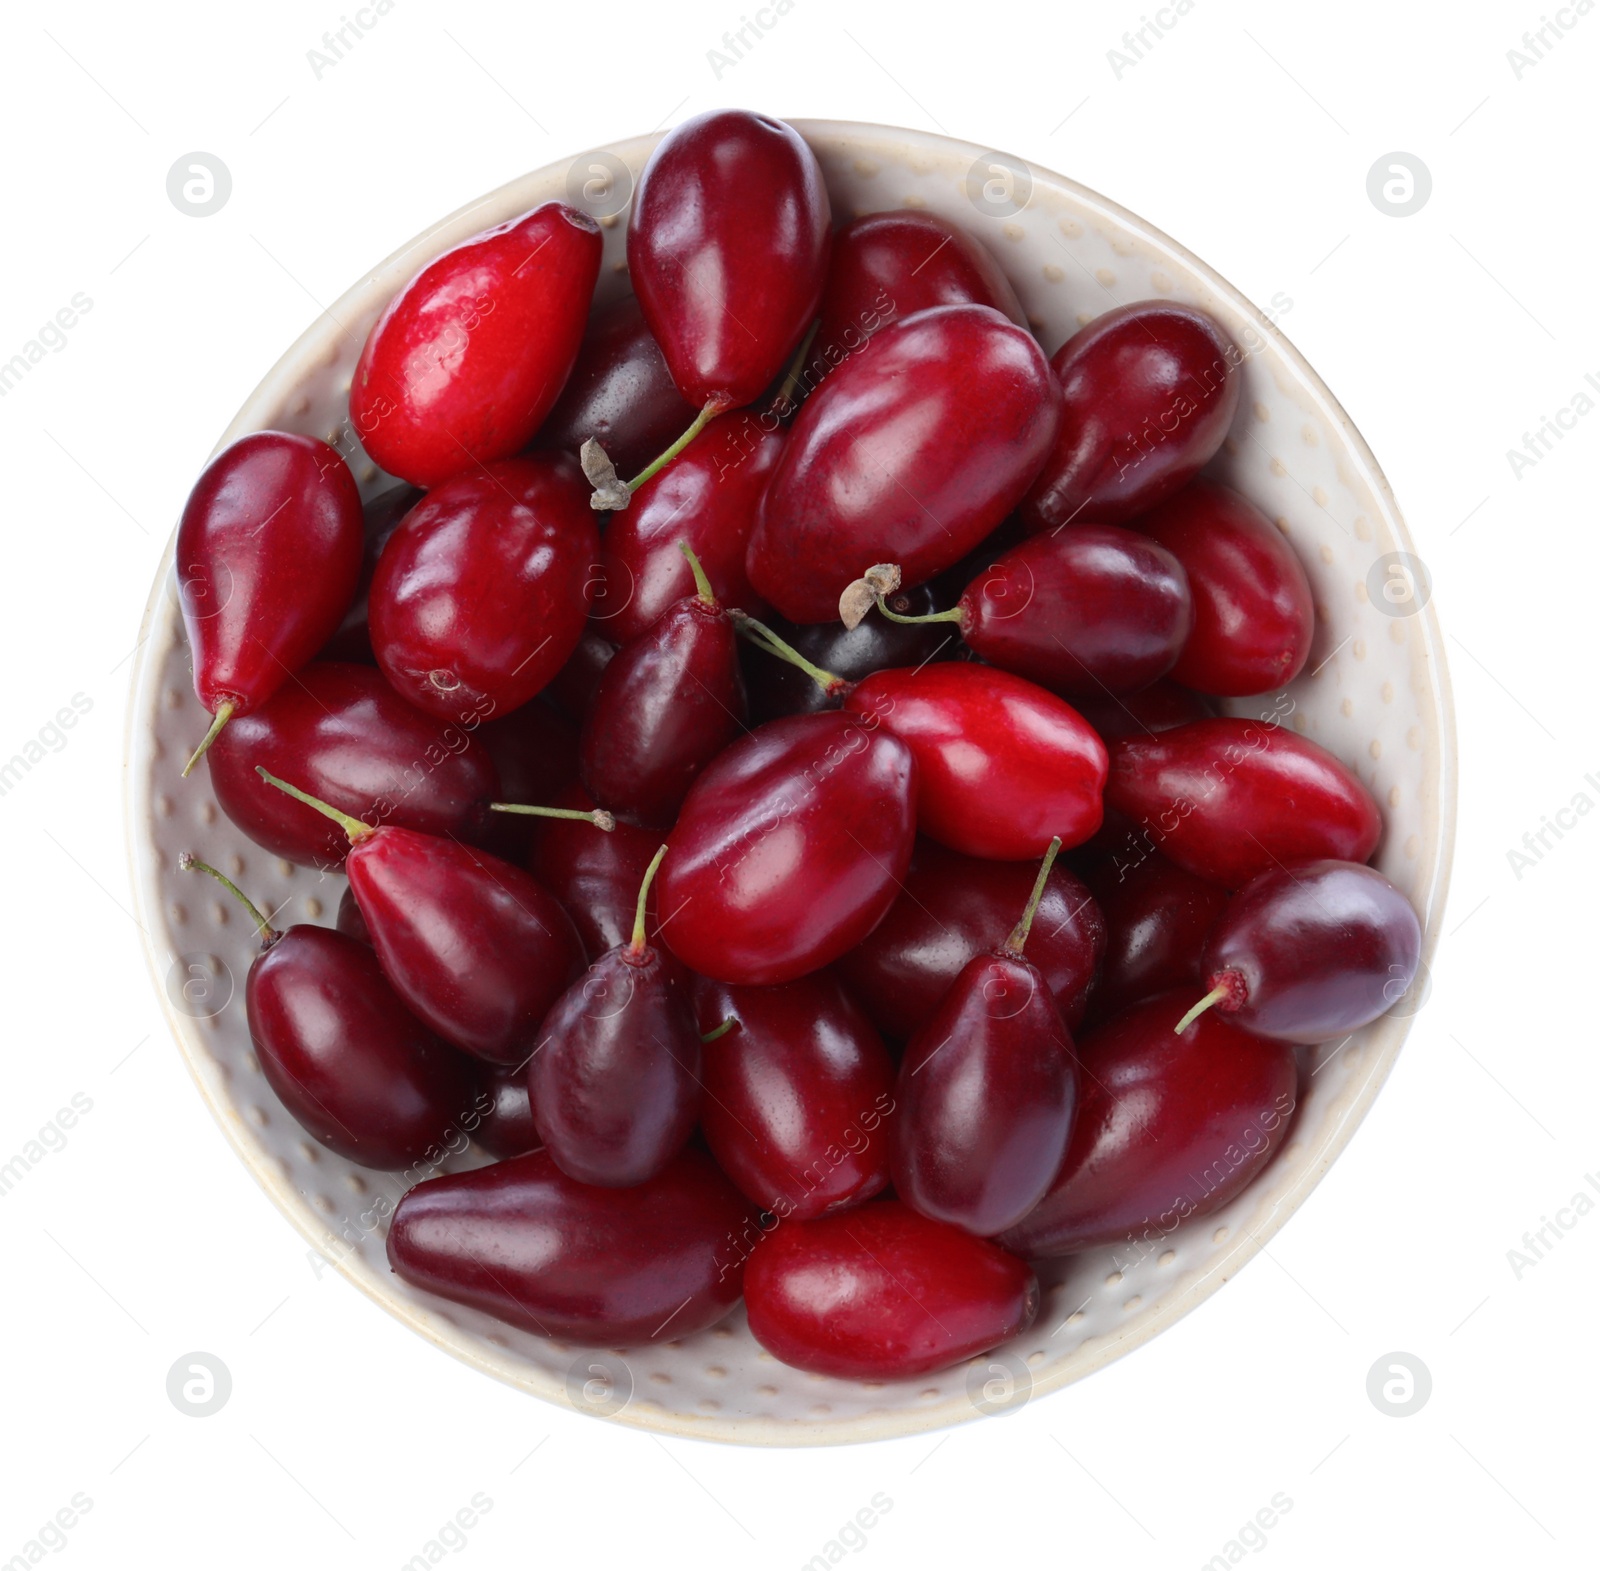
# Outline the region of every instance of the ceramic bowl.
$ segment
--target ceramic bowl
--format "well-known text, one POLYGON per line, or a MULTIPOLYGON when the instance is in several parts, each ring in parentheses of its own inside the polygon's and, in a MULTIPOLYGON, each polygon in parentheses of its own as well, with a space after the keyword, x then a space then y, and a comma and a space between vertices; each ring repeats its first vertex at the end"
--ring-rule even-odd
MULTIPOLYGON (((1345 1145, 1384 1082, 1426 989, 1426 975, 1394 1011, 1340 1047, 1307 1054, 1299 1116, 1287 1145, 1260 1181, 1224 1210, 1183 1225, 1157 1244, 1088 1253, 1046 1269, 1036 1324, 996 1353, 932 1376, 866 1385, 806 1374, 777 1363, 752 1340, 740 1310, 718 1327, 678 1342, 596 1350, 540 1339, 407 1287, 386 1266, 383 1218, 402 1190, 398 1179, 357 1168, 311 1142, 273 1096, 252 1053, 242 996, 254 935, 219 890, 175 871, 179 851, 194 848, 232 874, 282 922, 332 922, 343 881, 277 859, 248 840, 221 815, 203 770, 181 782, 178 769, 202 729, 170 566, 151 591, 132 693, 125 766, 132 881, 150 961, 178 1049, 237 1155, 292 1224, 376 1303, 442 1350, 539 1398, 648 1430, 725 1441, 768 1444, 844 1443, 927 1431, 1051 1392, 1138 1348, 1232 1278, 1297 1209, 1345 1145)), ((930 210, 970 229, 1000 258, 1048 352, 1111 306, 1157 296, 1210 310, 1246 352, 1239 416, 1211 471, 1252 498, 1293 541, 1314 585, 1318 635, 1306 671, 1283 696, 1231 706, 1240 713, 1267 706, 1357 770, 1384 808, 1387 824, 1376 865, 1411 898, 1426 922, 1426 959, 1437 936, 1449 868, 1454 798, 1452 717, 1442 641, 1405 529, 1376 460, 1328 389, 1264 314, 1203 263, 1139 218, 1063 176, 945 136, 869 125, 798 121, 824 169, 837 219, 897 207, 930 210), (1399 564, 1424 591, 1406 598, 1399 564)), ((389 296, 433 256, 470 235, 554 197, 586 205, 604 224, 601 301, 625 292, 626 200, 656 138, 643 136, 524 176, 459 210, 382 263, 323 314, 268 373, 217 444, 265 427, 323 436, 349 455, 366 494, 387 482, 352 442, 345 406, 353 368, 366 334, 389 296)), ((453 1166, 487 1160, 474 1150, 453 1166)))

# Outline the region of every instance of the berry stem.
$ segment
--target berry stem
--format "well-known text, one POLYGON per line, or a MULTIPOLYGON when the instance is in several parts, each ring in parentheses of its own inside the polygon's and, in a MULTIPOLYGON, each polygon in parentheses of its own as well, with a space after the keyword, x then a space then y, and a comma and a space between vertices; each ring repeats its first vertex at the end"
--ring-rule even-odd
POLYGON ((710 1032, 701 1034, 701 1041, 703 1045, 708 1045, 720 1039, 737 1026, 739 1022, 733 1017, 728 1017, 710 1032))
POLYGON ((376 833, 376 828, 350 815, 346 814, 270 773, 263 766, 257 766, 256 772, 266 782, 339 824, 345 831, 351 843, 356 844, 376 833))
POLYGON ((1175 1034, 1181 1034, 1206 1011, 1227 998, 1231 989, 1224 983, 1215 987, 1198 1002, 1183 1016, 1174 1029, 1175 1034))
POLYGON ((679 541, 679 548, 691 568, 699 597, 706 607, 713 610, 717 609, 717 602, 714 590, 697 555, 687 540, 679 541))
POLYGON ((187 778, 191 772, 233 716, 236 706, 230 701, 224 701, 217 710, 212 723, 202 741, 189 758, 181 772, 181 778, 187 778))
POLYGON ((1021 957, 1036 913, 1042 900, 1050 872, 1062 845, 1061 837, 1053 838, 1044 856, 1027 905, 1018 923, 1007 940, 1004 947, 1009 954, 1021 957))
POLYGON ((646 906, 649 891, 657 871, 668 850, 668 846, 663 844, 654 855, 645 872, 637 899, 634 925, 628 949, 630 954, 636 957, 642 954, 647 946, 646 931, 646 906))
POLYGON ((825 693, 832 694, 850 685, 847 680, 815 665, 769 628, 756 619, 737 609, 731 609, 729 615, 739 632, 758 647, 804 671, 825 693))
POLYGON ((700 411, 685 432, 641 471, 636 477, 627 483, 629 493, 636 493, 640 487, 668 465, 696 438, 710 421, 727 407, 721 400, 712 399, 700 411))
POLYGON ((488 805, 492 811, 547 818, 585 821, 604 831, 609 832, 615 829, 616 821, 614 815, 603 809, 589 810, 567 809, 525 804, 495 802, 488 805))
POLYGON ((794 395, 799 385, 801 372, 821 324, 820 316, 806 332, 790 361, 778 389, 767 408, 767 412, 781 419, 798 407, 794 395))
POLYGON ((245 908, 261 937, 264 947, 269 946, 281 935, 272 928, 268 920, 247 896, 222 872, 188 851, 179 856, 178 866, 181 871, 200 871, 208 874, 232 894, 245 908))
POLYGON ((944 611, 928 613, 921 615, 906 615, 895 612, 889 606, 884 596, 880 593, 876 598, 876 606, 880 613, 890 621, 904 625, 922 625, 949 622, 960 624, 964 621, 964 612, 959 605, 944 611))

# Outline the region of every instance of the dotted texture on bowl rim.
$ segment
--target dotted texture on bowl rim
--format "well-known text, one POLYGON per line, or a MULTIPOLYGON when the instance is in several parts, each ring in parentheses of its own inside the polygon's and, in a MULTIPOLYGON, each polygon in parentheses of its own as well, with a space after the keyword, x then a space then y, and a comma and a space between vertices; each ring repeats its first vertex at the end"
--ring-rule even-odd
MULTIPOLYGON (((177 773, 202 726, 170 567, 152 590, 131 701, 125 769, 132 879, 150 961, 180 1051, 235 1149, 290 1221, 366 1293, 421 1334, 467 1362, 545 1399, 658 1431, 745 1443, 837 1443, 919 1432, 977 1416, 988 1375, 1038 1395, 1087 1374, 1168 1326, 1237 1271, 1297 1208, 1349 1138, 1395 1060, 1410 1018, 1386 1017, 1344 1043, 1303 1053, 1302 1100, 1290 1141, 1262 1179, 1229 1207, 1149 1240, 1047 1266, 1037 1323, 990 1359, 909 1381, 862 1384, 803 1374, 757 1348, 739 1310, 720 1326, 682 1341, 603 1351, 605 1365, 632 1391, 617 1413, 583 1399, 589 1349, 546 1341, 409 1288, 387 1269, 384 1219, 408 1183, 355 1167, 313 1143, 274 1098, 250 1049, 242 989, 255 944, 248 922, 214 891, 175 871, 178 852, 193 848, 231 874, 279 923, 334 921, 343 878, 284 863, 252 843, 220 813, 203 768, 186 782, 177 773)), ((1441 641, 1431 608, 1398 618, 1370 602, 1367 573, 1384 554, 1412 550, 1380 470, 1333 397, 1260 312, 1175 243, 1092 192, 1035 167, 1027 206, 996 219, 968 200, 968 178, 983 149, 930 134, 832 122, 798 122, 826 174, 837 223, 864 212, 914 207, 944 215, 987 243, 1005 269, 1048 353, 1084 323, 1114 306, 1157 295, 1212 311, 1247 352, 1238 418, 1210 473, 1248 494, 1293 541, 1311 579, 1319 619, 1307 671, 1282 694, 1228 705, 1234 712, 1271 714, 1330 749, 1365 779, 1385 809, 1386 831, 1375 862, 1423 914, 1431 955, 1446 884, 1454 808, 1453 739, 1441 641)), ((267 427, 330 438, 348 456, 365 495, 389 483, 353 446, 345 409, 349 381, 364 338, 391 293, 434 255, 472 234, 567 192, 567 164, 529 174, 444 220, 375 270, 313 325, 264 380, 218 443, 267 427)), ((605 220, 599 303, 625 293, 624 216, 605 220)), ((644 136, 611 148, 636 177, 657 138, 644 136)), ((488 1160, 475 1150, 446 1165, 454 1171, 488 1160)))

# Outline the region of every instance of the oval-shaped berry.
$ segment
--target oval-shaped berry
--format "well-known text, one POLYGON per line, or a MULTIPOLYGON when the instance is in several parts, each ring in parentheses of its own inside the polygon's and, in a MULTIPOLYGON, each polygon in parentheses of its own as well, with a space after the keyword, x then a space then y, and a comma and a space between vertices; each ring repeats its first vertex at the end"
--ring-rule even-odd
POLYGON ((439 485, 400 523, 379 561, 370 596, 370 625, 377 661, 392 685, 413 704, 443 718, 487 720, 516 710, 549 683, 570 656, 585 628, 598 538, 586 484, 576 463, 565 455, 537 454, 493 463, 439 485))
POLYGON ((1227 487, 1200 478, 1136 522, 1140 531, 1166 547, 1184 566, 1194 603, 1194 622, 1171 672, 1173 679, 1199 691, 1219 696, 1249 696, 1277 690, 1297 677, 1309 657, 1314 631, 1313 594, 1305 571, 1292 546, 1268 518, 1245 497, 1227 487))
POLYGON ((1384 825, 1377 804, 1361 780, 1326 749, 1278 725, 1236 717, 1217 717, 1180 726, 1153 736, 1114 740, 1106 792, 1107 803, 1133 821, 1138 841, 1199 876, 1234 889, 1273 867, 1319 858, 1364 862, 1374 853, 1384 825))
POLYGON ((1374 868, 1343 861, 1321 860, 1265 872, 1240 889, 1212 930, 1203 953, 1204 986, 1222 993, 1212 1008, 1253 1033, 1295 1043, 1314 1044, 1344 1036, 1384 1014, 1407 993, 1420 962, 1422 931, 1416 912, 1406 897, 1374 868))
POLYGON ((1026 1258, 1055 1258, 1106 1245, 1119 1245, 1125 1260, 1160 1250, 1182 1220, 1214 1211, 1245 1189, 1280 1146, 1296 1105, 1297 1073, 1292 1049, 1254 1036, 1209 1013, 1178 1034, 1173 1030, 1192 1000, 1186 992, 1169 992, 1136 1004, 1078 1042, 1081 1102, 1063 1165, 1038 1207, 997 1241, 1026 1258))
POLYGON ((693 595, 670 606, 645 633, 621 649, 605 669, 579 738, 582 781, 599 804, 648 824, 670 827, 696 776, 744 729, 745 701, 740 672, 737 636, 725 612, 693 595))
POLYGON ((805 1220, 858 1205, 883 1190, 889 1182, 888 1133, 896 1110, 893 1061, 873 1025, 831 972, 823 971, 774 987, 732 987, 698 978, 695 988, 700 1032, 713 1033, 732 1021, 731 1028, 704 1047, 702 1128, 713 1155, 748 1197, 781 1220, 805 1220))
POLYGON ((365 342, 349 392, 351 420, 367 453, 386 471, 423 488, 517 452, 527 444, 562 390, 579 352, 603 247, 599 226, 590 216, 565 204, 551 202, 458 244, 426 266, 390 300, 365 342))
POLYGON ((1193 478, 1222 445, 1239 403, 1241 353, 1213 318, 1202 311, 1163 301, 1143 301, 1112 309, 1082 328, 1057 351, 1050 362, 1061 388, 1061 421, 1054 447, 1022 508, 1025 523, 1035 532, 1070 524, 1123 523, 1156 504, 1193 478))
POLYGON ((661 139, 640 176, 629 221, 628 258, 632 285, 680 391, 692 404, 725 410, 751 403, 773 381, 816 316, 826 273, 831 217, 827 191, 814 154, 795 130, 780 120, 739 110, 714 110, 682 122, 661 139))
POLYGON ((896 1195, 913 1209, 981 1236, 993 1236, 1020 1221, 1044 1195, 1061 1164, 1076 1108, 1078 1072, 1066 1026, 1040 971, 1021 955, 998 950, 974 958, 964 967, 907 1048, 895 1087, 900 1110, 894 1129, 892 1169, 896 1195))
POLYGON ((476 841, 490 832, 488 805, 499 791, 497 770, 473 726, 448 723, 411 706, 370 666, 321 662, 312 664, 257 711, 232 721, 207 752, 211 785, 227 817, 259 845, 288 860, 304 866, 336 867, 344 862, 350 843, 337 823, 281 792, 263 788, 257 768, 300 782, 309 793, 355 818, 476 841))
POLYGON ((675 960, 647 943, 637 950, 627 943, 603 953, 553 1005, 540 1027, 540 1041, 528 1067, 529 1092, 540 1137, 561 1171, 581 1182, 612 1187, 630 1187, 650 1179, 681 1149, 693 1131, 701 1103, 701 1045, 681 971, 675 960))
POLYGON ((906 742, 917 762, 917 824, 924 834, 968 855, 999 860, 1029 860, 1039 858, 1054 836, 1069 848, 1087 839, 1100 826, 1107 757, 1104 744, 1074 708, 1033 683, 991 667, 954 662, 875 673, 856 686, 845 699, 845 710, 887 730, 906 742))
POLYGON ((914 833, 915 764, 908 746, 882 728, 869 729, 839 712, 771 721, 730 746, 702 773, 683 804, 656 887, 662 939, 692 970, 721 981, 743 985, 769 985, 793 979, 828 964, 859 942, 891 906, 910 855, 914 833))
POLYGON ((969 647, 985 661, 1031 680, 1069 700, 1099 701, 1146 687, 1171 670, 1191 632, 1193 610, 1187 578, 1177 556, 1143 535, 1109 525, 1086 525, 1033 537, 1005 554, 967 587, 959 602, 961 635, 969 647))
POLYGON ((273 940, 252 965, 245 989, 250 1035, 263 1075, 296 1120, 324 1146, 362 1167, 395 1170, 427 1159, 436 1161, 477 1122, 479 1093, 471 1065, 408 1012, 383 975, 371 947, 332 929, 300 924, 273 940))
POLYGON ((189 495, 178 530, 175 562, 183 619, 191 650, 195 693, 209 713, 243 715, 270 699, 333 635, 354 599, 362 565, 364 532, 359 492, 344 460, 328 444, 300 435, 264 430, 244 436, 212 459, 189 495))
POLYGON ((622 1189, 586 1185, 564 1176, 542 1149, 489 1167, 428 1180, 412 1189, 396 1206, 386 1245, 391 1267, 408 1283, 542 1336, 608 1346, 692 1335, 720 1320, 740 1297, 745 1261, 761 1235, 753 1209, 704 1153, 689 1149, 643 1185, 622 1189))
POLYGON ((957 562, 995 529, 1021 498, 1048 453, 1059 418, 1056 390, 1041 348, 1029 334, 987 306, 958 305, 922 312, 875 333, 865 348, 834 371, 804 404, 762 503, 745 562, 752 586, 790 622, 834 621, 842 591, 875 564, 898 563, 906 585, 920 584, 957 562))
POLYGON ((353 845, 345 867, 383 971, 409 1008, 450 1042, 481 1059, 501 1065, 524 1064, 538 1043, 538 1027, 551 1006, 582 968, 583 954, 576 928, 554 897, 524 870, 453 841, 386 826, 353 845))
POLYGON ((942 1369, 997 1345, 1030 1326, 1038 1310, 1038 1280, 1022 1260, 949 1224, 925 1218, 896 1201, 879 1201, 838 1215, 779 1225, 756 1251, 745 1274, 745 1290, 750 1329, 761 1346, 788 1365, 816 1373, 857 1380, 894 1380, 942 1369))

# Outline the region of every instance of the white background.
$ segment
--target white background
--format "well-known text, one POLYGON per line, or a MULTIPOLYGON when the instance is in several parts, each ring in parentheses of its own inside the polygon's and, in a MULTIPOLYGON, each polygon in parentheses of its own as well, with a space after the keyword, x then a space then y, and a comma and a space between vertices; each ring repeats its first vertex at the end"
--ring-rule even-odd
POLYGON ((0 685, 0 756, 19 750, 79 693, 93 709, 0 803, 6 1027, 0 1058, 0 1161, 20 1150, 77 1093, 93 1109, 0 1200, 0 1564, 78 1491, 93 1504, 50 1556, 80 1565, 401 1566, 479 1491, 493 1504, 449 1562, 801 1568, 879 1491, 893 1502, 856 1552, 877 1568, 994 1563, 1201 1567, 1280 1491, 1293 1506, 1245 1558, 1283 1566, 1591 1564, 1599 1215, 1585 1217, 1518 1278, 1506 1254, 1600 1171, 1593 889, 1600 872, 1600 814, 1583 819, 1519 878, 1506 854, 1580 791, 1600 802, 1594 682, 1598 409, 1519 479, 1506 454, 1600 374, 1592 159, 1600 13, 1556 12, 1571 30, 1519 79, 1508 57, 1541 5, 1197 2, 1120 79, 1107 55, 1140 20, 1139 2, 907 8, 799 0, 720 81, 709 59, 741 3, 498 6, 401 0, 320 80, 309 62, 341 0, 270 6, 7 7, 0 37, 4 220, 0 362, 82 290, 93 307, 0 403, 7 681, 0 685), (231 412, 324 302, 432 220, 523 170, 722 104, 938 129, 1067 173, 1153 220, 1266 306, 1331 386, 1384 464, 1433 580, 1456 690, 1461 746, 1460 843, 1433 991, 1391 1081, 1335 1170, 1260 1259, 1173 1331, 1075 1388, 947 1434, 837 1451, 764 1452, 656 1439, 544 1407, 433 1352, 308 1254, 223 1143, 166 1036, 129 915, 118 794, 126 681, 141 608, 184 495, 231 412), (168 202, 167 169, 194 149, 219 155, 234 178, 227 207, 198 221, 168 202), (234 1392, 213 1418, 182 1416, 165 1395, 168 1367, 194 1349, 226 1362, 234 1392), (1434 193, 1414 217, 1381 215, 1366 194, 1367 169, 1395 149, 1427 163, 1434 193), (1384 1416, 1366 1396, 1368 1368, 1395 1349, 1425 1361, 1434 1392, 1415 1417, 1384 1416))

